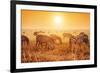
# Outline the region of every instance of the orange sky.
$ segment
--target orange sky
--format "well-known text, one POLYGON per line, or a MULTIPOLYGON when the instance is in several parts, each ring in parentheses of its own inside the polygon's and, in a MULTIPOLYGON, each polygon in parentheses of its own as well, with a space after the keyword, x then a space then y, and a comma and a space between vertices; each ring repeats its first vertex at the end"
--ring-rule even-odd
POLYGON ((22 10, 21 13, 22 17, 21 15, 22 19, 22 29, 35 29, 33 28, 38 29, 44 29, 59 30, 81 30, 79 29, 85 30, 90 29, 90 14, 88 13, 82 13, 68 12, 57 12, 43 11, 26 10, 22 10))

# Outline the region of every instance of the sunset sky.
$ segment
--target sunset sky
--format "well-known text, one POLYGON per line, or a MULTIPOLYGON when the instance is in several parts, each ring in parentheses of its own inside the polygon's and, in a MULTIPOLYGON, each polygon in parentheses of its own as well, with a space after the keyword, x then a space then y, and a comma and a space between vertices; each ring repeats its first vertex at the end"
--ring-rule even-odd
POLYGON ((81 13, 75 12, 77 13, 73 12, 57 12, 45 11, 41 11, 27 10, 21 10, 22 25, 22 29, 46 29, 50 30, 48 29, 53 30, 89 30, 90 28, 90 14, 88 13, 81 13))

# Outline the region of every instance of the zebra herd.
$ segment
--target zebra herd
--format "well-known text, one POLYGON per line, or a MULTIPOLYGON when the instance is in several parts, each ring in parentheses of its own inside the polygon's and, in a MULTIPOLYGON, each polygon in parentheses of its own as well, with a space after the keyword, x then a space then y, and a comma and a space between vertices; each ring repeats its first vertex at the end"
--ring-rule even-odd
POLYGON ((31 51, 35 49, 34 48, 38 50, 44 49, 47 50, 53 50, 58 48, 54 46, 58 46, 59 47, 59 46, 68 45, 68 47, 64 46, 66 47, 60 47, 60 48, 64 49, 63 48, 69 48, 65 50, 70 52, 67 52, 71 55, 69 56, 73 55, 75 59, 89 59, 90 48, 90 44, 89 40, 90 42, 88 35, 83 32, 82 32, 77 35, 73 35, 69 33, 64 33, 62 34, 63 38, 55 34, 48 34, 50 35, 43 33, 45 32, 35 32, 34 31, 33 36, 35 36, 35 44, 32 45, 36 46, 30 50, 30 42, 31 44, 30 40, 31 41, 26 35, 22 35, 21 38, 22 52, 23 61, 29 61, 28 59, 30 58, 31 60, 32 54, 29 52, 33 52, 31 51), (70 40, 68 40, 66 41, 66 38, 70 40), (65 40, 66 42, 62 41, 65 40))
MULTIPOLYGON (((37 48, 45 46, 45 48, 50 49, 54 49, 55 46, 53 45, 57 44, 58 45, 63 43, 63 41, 61 37, 55 34, 52 34, 48 35, 44 34, 44 33, 43 31, 41 35, 41 32, 34 32, 34 34, 32 35, 36 36, 36 46, 35 44, 36 48, 37 48)), ((69 48, 74 48, 75 46, 76 45, 81 46, 83 44, 87 45, 89 47, 90 42, 89 44, 89 39, 88 35, 83 32, 81 32, 81 33, 75 36, 69 33, 63 33, 63 38, 68 38, 69 39, 68 44, 69 42, 69 48)), ((21 42, 23 47, 29 44, 30 42, 30 41, 28 37, 24 35, 22 35, 21 38, 21 42)))

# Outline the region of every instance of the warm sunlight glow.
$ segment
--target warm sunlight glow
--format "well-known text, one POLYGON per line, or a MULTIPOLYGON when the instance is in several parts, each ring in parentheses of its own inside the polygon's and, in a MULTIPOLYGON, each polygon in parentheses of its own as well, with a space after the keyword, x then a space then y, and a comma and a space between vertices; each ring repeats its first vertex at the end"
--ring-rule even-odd
POLYGON ((44 31, 50 30, 54 30, 52 31, 58 30, 56 31, 64 30, 62 31, 68 30, 72 30, 70 31, 75 30, 89 30, 90 26, 90 15, 89 13, 85 13, 71 12, 57 12, 43 11, 29 10, 22 10, 22 27, 23 25, 22 29, 26 29, 39 30, 44 30, 42 31, 46 30, 44 31))
POLYGON ((60 16, 56 16, 55 19, 55 23, 59 25, 61 25, 61 22, 62 20, 60 16))
POLYGON ((55 16, 54 20, 55 24, 54 24, 56 28, 60 30, 62 27, 62 17, 60 16, 55 16))

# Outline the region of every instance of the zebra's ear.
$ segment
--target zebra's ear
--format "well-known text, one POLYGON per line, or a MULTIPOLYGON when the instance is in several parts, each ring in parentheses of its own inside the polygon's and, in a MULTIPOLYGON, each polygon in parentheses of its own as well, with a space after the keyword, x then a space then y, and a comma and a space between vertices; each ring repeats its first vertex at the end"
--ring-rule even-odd
POLYGON ((36 36, 37 34, 37 32, 35 32, 32 34, 36 36))

